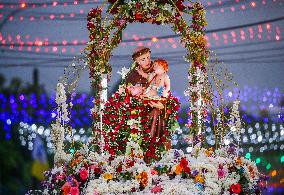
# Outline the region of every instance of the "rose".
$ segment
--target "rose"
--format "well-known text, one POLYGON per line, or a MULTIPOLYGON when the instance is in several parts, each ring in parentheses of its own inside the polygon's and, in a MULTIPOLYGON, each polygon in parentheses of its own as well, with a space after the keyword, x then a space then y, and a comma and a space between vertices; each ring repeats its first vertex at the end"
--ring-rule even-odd
POLYGON ((82 181, 86 181, 89 175, 88 169, 87 171, 85 168, 82 168, 80 171, 80 177, 82 181))
POLYGON ((242 190, 241 187, 242 186, 238 183, 236 184, 232 184, 230 187, 230 191, 233 193, 240 194, 242 190))

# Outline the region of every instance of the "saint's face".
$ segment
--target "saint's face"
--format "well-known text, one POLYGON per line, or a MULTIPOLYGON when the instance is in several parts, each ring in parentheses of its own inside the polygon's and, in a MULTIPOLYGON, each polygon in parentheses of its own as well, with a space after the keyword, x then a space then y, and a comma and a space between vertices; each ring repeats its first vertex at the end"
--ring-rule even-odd
POLYGON ((150 52, 149 52, 147 53, 146 53, 136 58, 136 61, 142 69, 148 69, 150 66, 151 65, 150 52))

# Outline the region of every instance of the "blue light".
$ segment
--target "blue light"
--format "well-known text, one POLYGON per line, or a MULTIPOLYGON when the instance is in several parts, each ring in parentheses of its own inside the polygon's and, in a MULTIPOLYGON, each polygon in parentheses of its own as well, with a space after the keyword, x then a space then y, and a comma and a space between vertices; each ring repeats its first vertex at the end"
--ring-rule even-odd
POLYGON ((10 99, 10 103, 12 104, 16 101, 14 99, 10 99))
POLYGON ((9 119, 6 120, 7 125, 11 125, 11 120, 9 119))
POLYGON ((7 133, 5 136, 6 141, 7 140, 10 140, 11 138, 11 133, 7 133))
POLYGON ((263 121, 266 123, 268 123, 268 118, 266 117, 262 119, 264 120, 263 121))

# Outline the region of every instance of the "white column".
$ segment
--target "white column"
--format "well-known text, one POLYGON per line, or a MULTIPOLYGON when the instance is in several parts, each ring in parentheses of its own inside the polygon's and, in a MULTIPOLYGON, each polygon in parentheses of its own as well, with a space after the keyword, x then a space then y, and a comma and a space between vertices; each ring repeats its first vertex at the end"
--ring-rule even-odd
POLYGON ((100 97, 100 123, 101 139, 101 147, 100 145, 101 152, 103 155, 104 142, 104 138, 102 134, 103 130, 103 122, 102 117, 103 119, 104 106, 107 100, 107 89, 108 85, 107 74, 102 74, 102 79, 101 83, 102 89, 100 97))

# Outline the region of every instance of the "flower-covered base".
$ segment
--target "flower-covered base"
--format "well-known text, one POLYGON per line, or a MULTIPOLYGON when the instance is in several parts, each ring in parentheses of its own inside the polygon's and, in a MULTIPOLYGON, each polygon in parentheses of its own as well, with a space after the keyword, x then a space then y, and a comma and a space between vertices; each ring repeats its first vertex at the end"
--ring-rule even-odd
POLYGON ((202 148, 195 146, 190 154, 185 154, 180 150, 170 150, 165 153, 160 161, 150 164, 146 164, 143 159, 143 151, 139 149, 139 145, 133 142, 128 142, 129 149, 125 155, 117 156, 113 159, 108 155, 103 155, 88 151, 88 149, 82 149, 68 162, 49 171, 46 175, 48 177, 44 184, 44 194, 73 194, 71 195, 84 194, 90 195, 99 194, 120 194, 124 193, 143 194, 159 193, 164 194, 259 194, 264 186, 263 178, 258 171, 255 163, 237 155, 234 148, 227 147, 216 150, 202 148))

